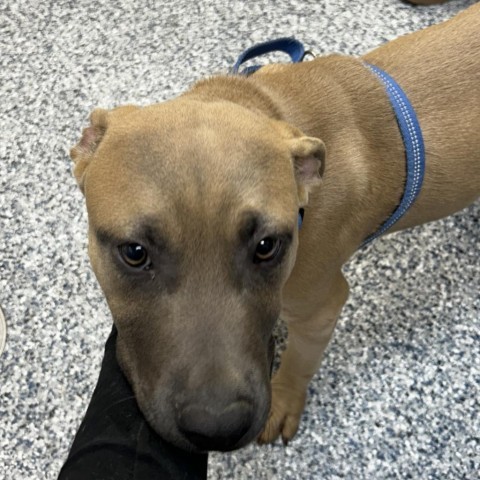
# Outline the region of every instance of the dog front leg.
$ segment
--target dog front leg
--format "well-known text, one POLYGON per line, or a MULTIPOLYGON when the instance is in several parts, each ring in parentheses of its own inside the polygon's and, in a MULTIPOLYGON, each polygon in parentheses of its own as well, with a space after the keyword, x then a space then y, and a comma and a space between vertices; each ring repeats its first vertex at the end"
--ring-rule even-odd
POLYGON ((272 379, 272 399, 269 417, 263 431, 258 438, 259 443, 272 443, 280 434, 285 445, 293 438, 298 428, 301 416, 304 408, 308 384, 320 366, 323 354, 330 339, 343 306, 348 298, 348 284, 340 272, 333 282, 322 293, 323 301, 319 307, 303 315, 295 315, 295 318, 288 318, 288 342, 287 347, 282 356, 280 367, 272 379))

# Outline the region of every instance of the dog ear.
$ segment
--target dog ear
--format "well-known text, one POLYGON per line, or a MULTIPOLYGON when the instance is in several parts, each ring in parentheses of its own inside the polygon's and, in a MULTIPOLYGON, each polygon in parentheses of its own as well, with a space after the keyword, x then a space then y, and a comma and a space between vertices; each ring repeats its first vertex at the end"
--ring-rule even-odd
POLYGON ((102 109, 95 109, 90 116, 90 126, 84 129, 80 140, 77 145, 70 150, 70 156, 74 163, 74 175, 80 188, 83 193, 85 171, 104 135, 107 128, 108 118, 109 111, 102 109))
POLYGON ((294 172, 298 187, 299 197, 302 206, 308 203, 308 195, 312 188, 320 184, 325 165, 325 157, 326 151, 324 143, 319 138, 302 136, 301 137, 290 140, 290 150, 293 158, 294 172))

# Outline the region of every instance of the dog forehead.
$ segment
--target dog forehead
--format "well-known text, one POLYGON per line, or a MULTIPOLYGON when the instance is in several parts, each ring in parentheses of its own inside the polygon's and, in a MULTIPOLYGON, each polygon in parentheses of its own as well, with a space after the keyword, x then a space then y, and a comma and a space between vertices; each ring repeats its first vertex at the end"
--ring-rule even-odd
POLYGON ((296 209, 296 192, 292 164, 287 150, 267 121, 228 105, 211 105, 189 101, 163 104, 138 110, 110 124, 91 169, 87 176, 85 189, 91 220, 96 223, 133 225, 138 214, 150 218, 159 218, 159 222, 164 224, 172 214, 176 219, 170 233, 176 236, 192 226, 192 219, 200 219, 205 228, 212 228, 219 214, 230 220, 221 222, 222 228, 235 228, 235 213, 246 211, 263 211, 271 218, 284 218, 296 209))
POLYGON ((209 102, 180 98, 165 103, 129 110, 126 115, 121 107, 109 113, 109 125, 96 154, 95 164, 101 163, 112 169, 131 167, 157 176, 162 174, 169 175, 173 172, 179 172, 184 168, 192 168, 229 173, 236 169, 254 166, 259 175, 270 169, 281 175, 282 169, 288 176, 291 167, 287 145, 275 122, 266 116, 227 101, 209 102))
MULTIPOLYGON (((293 168, 289 148, 283 138, 268 117, 248 110, 230 102, 205 102, 177 99, 172 101, 134 110, 127 115, 112 113, 108 128, 91 165, 92 170, 98 170, 96 177, 107 178, 114 176, 119 180, 123 177, 132 180, 139 178, 153 179, 165 188, 187 189, 196 183, 203 183, 213 188, 228 183, 246 183, 248 187, 262 179, 267 185, 270 177, 274 176, 279 187, 285 182, 291 184, 293 168)), ((123 182, 114 182, 124 189, 123 182)))
POLYGON ((195 160, 197 151, 204 161, 217 159, 217 153, 240 153, 253 149, 260 149, 257 156, 269 150, 279 150, 281 142, 273 123, 267 116, 254 112, 228 101, 206 102, 182 98, 137 110, 129 116, 127 128, 134 143, 144 142, 155 151, 163 151, 164 157, 182 156, 184 161, 195 160))

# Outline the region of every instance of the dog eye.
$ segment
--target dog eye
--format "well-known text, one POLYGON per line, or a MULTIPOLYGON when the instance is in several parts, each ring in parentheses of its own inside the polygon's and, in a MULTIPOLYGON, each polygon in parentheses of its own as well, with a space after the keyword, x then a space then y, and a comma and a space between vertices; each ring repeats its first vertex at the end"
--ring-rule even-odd
POLYGON ((146 266, 149 260, 148 254, 146 249, 142 245, 135 243, 128 243, 120 246, 119 248, 120 254, 124 262, 128 265, 135 268, 140 268, 146 266))
POLYGON ((280 247, 281 243, 279 239, 270 237, 266 237, 261 240, 258 244, 256 248, 255 255, 255 263, 264 262, 272 260, 278 254, 280 247))

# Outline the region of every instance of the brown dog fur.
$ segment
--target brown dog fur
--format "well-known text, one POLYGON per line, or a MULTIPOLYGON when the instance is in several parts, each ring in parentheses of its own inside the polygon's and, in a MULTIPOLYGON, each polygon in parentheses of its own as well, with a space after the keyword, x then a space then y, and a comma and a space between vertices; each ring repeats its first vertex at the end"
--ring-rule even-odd
MULTIPOLYGON (((281 435, 286 442, 295 434, 304 405, 307 385, 317 369, 349 291, 340 268, 367 236, 376 230, 400 202, 405 178, 404 146, 384 88, 362 62, 367 61, 387 71, 404 88, 420 119, 426 147, 426 178, 419 198, 393 231, 438 219, 466 207, 480 195, 480 4, 476 4, 449 21, 390 42, 359 59, 334 55, 299 64, 266 66, 250 77, 222 76, 204 80, 176 100, 144 108, 122 107, 109 112, 96 110, 79 144, 72 151, 76 176, 86 198, 89 215, 89 251, 95 272, 105 293, 119 331, 118 358, 134 388, 141 408, 158 433, 180 446, 196 450, 209 449, 186 439, 178 425, 188 419, 197 432, 207 427, 190 415, 192 408, 215 416, 217 423, 225 422, 226 415, 211 412, 246 411, 250 420, 242 437, 226 443, 225 449, 239 447, 254 438, 265 425, 259 441, 269 442, 281 435), (268 387, 268 343, 278 314, 288 322, 289 340, 279 369, 272 381, 270 414, 265 424, 271 396, 268 387), (152 259, 151 267, 140 272, 126 268, 118 256, 118 246, 126 242, 145 244, 152 259), (251 264, 259 239, 276 236, 282 239, 282 256, 275 265, 251 264), (300 234, 296 226, 298 207, 305 207, 305 220, 300 234)), ((216 424, 215 436, 226 439, 228 432, 216 424)))

